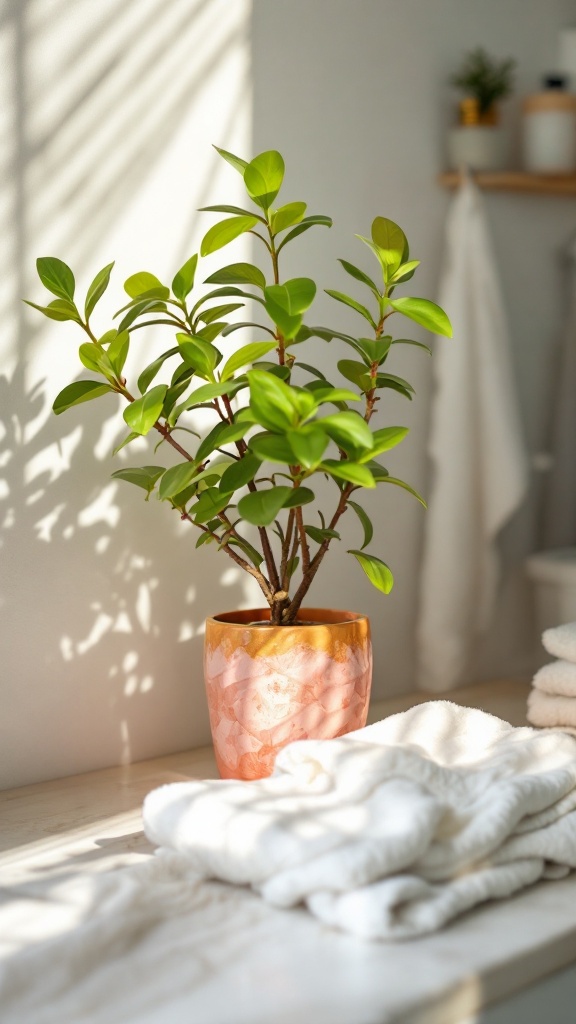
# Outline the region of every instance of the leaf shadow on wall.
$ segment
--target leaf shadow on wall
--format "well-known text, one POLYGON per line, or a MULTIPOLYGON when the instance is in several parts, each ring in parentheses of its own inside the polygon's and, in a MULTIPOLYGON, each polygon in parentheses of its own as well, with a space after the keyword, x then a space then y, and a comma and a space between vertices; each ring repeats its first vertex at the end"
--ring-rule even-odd
MULTIPOLYGON (((55 226, 58 254, 83 274, 95 273, 92 254, 133 194, 144 187, 190 105, 199 102, 201 89, 239 33, 224 24, 198 55, 191 59, 199 27, 208 34, 217 14, 209 0, 113 4, 86 5, 85 38, 76 38, 58 58, 54 86, 60 109, 45 140, 32 132, 35 97, 31 96, 26 74, 45 10, 39 0, 12 0, 0 28, 13 57, 14 129, 5 142, 7 180, 12 183, 3 216, 5 245, 3 280, 9 283, 0 296, 0 319, 13 323, 8 351, 17 353, 14 370, 0 377, 0 547, 4 569, 0 578, 5 700, 2 724, 5 758, 17 760, 23 736, 28 749, 37 736, 40 761, 44 731, 51 730, 53 747, 63 747, 50 769, 53 775, 114 762, 152 756, 171 734, 174 750, 206 739, 207 719, 203 698, 198 700, 202 620, 207 613, 241 604, 246 592, 222 556, 214 563, 214 550, 193 550, 194 537, 171 509, 152 498, 147 506, 140 491, 110 480, 106 459, 125 432, 123 421, 110 422, 116 404, 112 396, 55 418, 48 409, 56 393, 38 378, 34 360, 41 348, 45 323, 20 303, 23 296, 39 299, 34 267, 39 219, 55 226), (131 15, 130 46, 144 56, 132 60, 131 77, 115 100, 114 77, 124 72, 122 33, 115 24, 114 11, 119 22, 131 15), (94 163, 95 150, 109 157, 94 163)), ((79 7, 73 0, 50 5, 52 32, 79 7)), ((209 166, 204 181, 196 182, 193 205, 201 205, 209 191, 214 166, 209 166)), ((72 325, 62 324, 63 346, 73 338, 72 325)), ((232 127, 241 95, 231 105, 227 131, 232 127)), ((152 460, 138 452, 136 462, 152 460)), ((155 460, 165 462, 163 448, 155 460)), ((81 337, 71 341, 73 353, 81 337)))

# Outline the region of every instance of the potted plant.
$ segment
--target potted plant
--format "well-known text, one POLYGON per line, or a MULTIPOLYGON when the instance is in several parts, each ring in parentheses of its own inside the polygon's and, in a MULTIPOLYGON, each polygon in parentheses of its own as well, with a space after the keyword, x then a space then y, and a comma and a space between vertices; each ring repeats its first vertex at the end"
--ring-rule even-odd
POLYGON ((373 526, 358 498, 364 488, 400 486, 423 501, 407 483, 389 474, 378 458, 405 438, 405 426, 371 426, 382 394, 389 388, 410 400, 414 391, 407 381, 388 371, 387 362, 397 344, 426 345, 389 333, 390 318, 397 313, 435 332, 450 335, 446 313, 427 299, 396 296, 396 289, 411 279, 420 261, 410 259, 406 236, 394 222, 378 216, 365 243, 376 263, 376 278, 346 260, 340 260, 343 270, 368 292, 367 305, 342 291, 328 290, 329 296, 355 311, 362 326, 356 335, 303 323, 315 298, 316 284, 307 276, 284 280, 281 273, 283 250, 310 228, 332 225, 329 216, 307 214, 305 202, 276 203, 284 175, 284 162, 278 151, 263 152, 249 163, 221 149, 220 155, 243 177, 250 207, 219 205, 205 209, 227 215, 209 228, 201 243, 200 258, 217 251, 249 231, 268 259, 269 277, 256 263, 226 263, 195 290, 199 256, 192 254, 167 286, 150 272, 135 272, 124 284, 128 299, 116 315, 116 324, 103 332, 94 325, 94 312, 109 283, 113 263, 103 268, 90 284, 83 304, 76 302, 74 273, 63 261, 49 256, 36 261, 40 279, 55 298, 45 306, 28 303, 51 319, 74 322, 83 335, 78 357, 90 376, 70 383, 57 396, 52 407, 58 415, 89 400, 121 396, 128 433, 114 452, 151 433, 175 459, 118 469, 113 475, 164 501, 190 525, 198 546, 208 544, 255 578, 263 594, 263 608, 216 615, 206 623, 205 676, 216 755, 222 776, 252 778, 270 773, 278 747, 295 738, 335 736, 365 724, 371 677, 371 654, 368 618, 354 613, 302 607, 305 597, 331 546, 339 542, 338 522, 350 508, 357 518, 363 540, 348 552, 378 590, 388 594, 394 578, 386 563, 366 549, 373 538, 373 526), (130 384, 123 372, 134 333, 153 324, 167 327, 171 342, 130 384), (314 362, 313 346, 337 339, 349 347, 349 358, 339 360, 333 369, 344 381, 330 381, 314 362), (190 431, 190 418, 198 408, 209 411, 213 422, 202 438, 190 431), (321 476, 332 483, 332 496, 326 509, 317 508, 314 486, 321 476), (248 303, 258 310, 253 321, 229 319, 248 303), (230 342, 238 330, 249 338, 237 349, 230 342))
POLYGON ((498 102, 512 92, 515 62, 512 58, 496 62, 480 46, 466 55, 460 68, 450 79, 451 84, 465 94, 459 105, 459 125, 451 130, 449 137, 449 155, 451 166, 457 168, 463 164, 474 170, 498 169, 505 164, 505 154, 504 141, 501 130, 498 126, 499 118, 498 102))

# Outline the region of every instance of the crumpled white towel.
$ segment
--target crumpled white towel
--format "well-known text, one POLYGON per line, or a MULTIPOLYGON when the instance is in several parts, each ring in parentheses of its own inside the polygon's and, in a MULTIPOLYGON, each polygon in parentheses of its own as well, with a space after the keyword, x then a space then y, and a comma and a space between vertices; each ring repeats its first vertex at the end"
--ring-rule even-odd
POLYGON ((563 660, 558 660, 545 665, 537 671, 533 679, 533 687, 541 692, 557 696, 576 698, 576 663, 563 660))
POLYGON ((553 694, 534 688, 529 695, 527 717, 532 724, 541 727, 555 728, 576 734, 576 700, 572 697, 553 694))
POLYGON ((438 300, 451 318, 455 340, 435 338, 434 355, 435 392, 428 449, 434 468, 425 532, 418 630, 418 684, 420 689, 437 692, 449 690, 460 680, 479 636, 488 628, 494 608, 499 574, 498 533, 522 501, 528 486, 528 463, 520 422, 505 313, 482 196, 471 178, 466 177, 450 207, 446 236, 446 251, 438 300))
POLYGON ((302 901, 320 920, 368 939, 410 938, 436 929, 461 912, 487 899, 505 897, 540 878, 560 877, 576 866, 576 741, 560 733, 514 728, 485 713, 439 701, 421 705, 336 741, 296 741, 280 751, 272 777, 249 783, 217 780, 170 784, 154 791, 145 799, 143 815, 146 834, 155 844, 186 854, 193 869, 203 876, 252 887, 274 906, 291 907, 302 901))
POLYGON ((542 635, 542 642, 546 651, 555 657, 576 663, 576 622, 570 622, 559 626, 550 628, 544 631, 542 635))

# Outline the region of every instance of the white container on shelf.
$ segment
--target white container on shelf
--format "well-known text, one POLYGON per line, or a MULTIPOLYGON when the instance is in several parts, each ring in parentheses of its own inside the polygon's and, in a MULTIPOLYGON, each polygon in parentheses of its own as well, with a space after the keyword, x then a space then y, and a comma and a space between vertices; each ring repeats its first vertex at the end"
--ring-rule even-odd
POLYGON ((546 174, 566 174, 576 170, 576 95, 553 89, 526 97, 523 106, 523 160, 524 168, 527 172, 546 174))
POLYGON ((538 627, 540 631, 569 622, 576 622, 576 546, 543 552, 529 556, 526 561, 526 570, 534 585, 535 602, 538 627))
POLYGON ((484 125, 461 125, 450 129, 448 136, 448 159, 449 169, 459 170, 463 165, 474 171, 483 171, 500 170, 504 168, 506 163, 505 141, 502 129, 496 126, 484 125))

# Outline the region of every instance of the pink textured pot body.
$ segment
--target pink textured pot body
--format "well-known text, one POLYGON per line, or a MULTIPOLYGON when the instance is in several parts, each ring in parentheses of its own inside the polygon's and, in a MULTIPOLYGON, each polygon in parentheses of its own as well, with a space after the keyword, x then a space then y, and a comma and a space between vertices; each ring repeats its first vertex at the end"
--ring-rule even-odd
POLYGON ((365 725, 372 677, 372 655, 369 618, 351 612, 322 609, 301 609, 297 618, 304 624, 288 626, 252 625, 270 618, 269 610, 255 609, 221 614, 206 620, 204 668, 211 727, 218 769, 222 778, 257 779, 271 774, 277 751, 293 740, 311 738, 334 738, 365 725))

